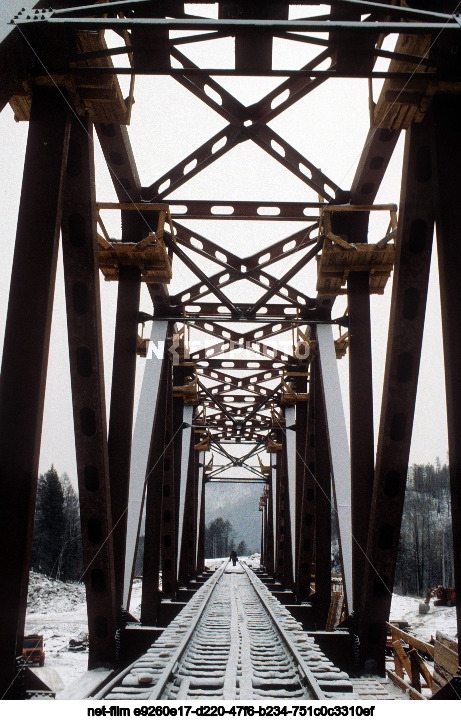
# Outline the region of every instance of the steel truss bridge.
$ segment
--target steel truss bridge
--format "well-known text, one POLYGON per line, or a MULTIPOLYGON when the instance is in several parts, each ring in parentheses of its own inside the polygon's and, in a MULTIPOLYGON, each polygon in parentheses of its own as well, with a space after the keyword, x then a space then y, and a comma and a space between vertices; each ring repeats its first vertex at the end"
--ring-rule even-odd
POLYGON ((335 0, 300 13, 296 3, 203 2, 198 10, 179 1, 120 0, 104 2, 9 0, 0 27, 0 109, 10 102, 18 120, 29 121, 26 153, 0 380, 0 695, 19 698, 25 682, 16 662, 21 654, 59 237, 62 236, 73 412, 89 627, 89 668, 115 668, 168 624, 204 570, 205 484, 214 480, 262 483, 262 562, 266 574, 290 595, 292 611, 308 629, 325 629, 331 596, 331 505, 336 509, 347 615, 343 627, 359 643, 358 665, 372 661, 384 671, 385 625, 389 617, 414 415, 434 225, 435 224, 441 290, 456 586, 461 588, 460 487, 461 487, 460 16, 455 2, 335 0), (370 127, 351 187, 343 188, 276 132, 269 123, 332 79, 362 78, 384 81, 378 98, 370 93, 370 127), (226 122, 225 127, 148 186, 141 185, 128 129, 135 94, 135 75, 170 75, 226 122), (305 185, 306 201, 216 200, 181 196, 182 186, 240 144, 255 144, 305 185), (224 221, 295 221, 303 228, 244 257, 189 228, 189 220, 213 220, 213 238, 224 221), (374 453, 370 294, 381 294, 393 270, 390 322, 378 439, 374 453), (109 422, 106 423, 99 274, 119 284, 109 422), (406 131, 399 211, 396 204, 376 205, 376 196, 401 132, 406 131), (141 626, 130 634, 128 609, 141 518, 146 513, 141 626), (261 100, 245 106, 219 83, 220 76, 281 78, 261 100), (229 67, 201 67, 188 58, 188 49, 231 38, 236 48, 229 67), (119 202, 96 198, 92 134, 96 132, 119 202), (298 69, 274 66, 273 41, 278 38, 305 49, 306 62, 298 69), (347 436, 336 359, 347 352, 349 361, 350 443, 347 436), (169 292, 170 281, 180 263, 196 278, 175 295, 169 292), (147 356, 136 420, 133 411, 137 354, 147 356), (376 212, 388 215, 387 231, 382 237, 369 239, 369 220, 376 212), (150 348, 166 345, 162 359, 149 352, 139 324, 152 321, 150 348), (106 230, 105 216, 110 210, 121 216, 121 234, 117 239, 106 230), (140 310, 140 283, 146 283, 153 306, 140 310), (123 98, 118 79, 130 76, 130 93, 123 98), (188 348, 189 335, 202 340, 199 351, 188 348), (386 36, 396 36, 394 49, 383 49, 386 36), (104 34, 111 29, 118 40, 109 47, 104 34), (270 270, 279 261, 287 259, 286 270, 270 270), (281 351, 277 337, 293 338, 281 351))

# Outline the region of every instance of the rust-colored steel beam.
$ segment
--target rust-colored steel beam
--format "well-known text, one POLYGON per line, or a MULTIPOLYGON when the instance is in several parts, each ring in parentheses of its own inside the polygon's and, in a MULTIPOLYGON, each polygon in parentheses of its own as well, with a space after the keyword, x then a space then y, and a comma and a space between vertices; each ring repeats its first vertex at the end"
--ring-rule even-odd
MULTIPOLYGON (((285 553, 284 551, 285 543, 284 533, 285 529, 284 516, 284 490, 282 482, 282 460, 283 450, 278 450, 276 454, 275 471, 276 495, 276 506, 275 510, 276 516, 275 539, 275 565, 274 574, 277 580, 283 582, 285 553)), ((283 432, 278 428, 274 433, 274 440, 279 444, 283 444, 283 432)))
MULTIPOLYGON (((240 270, 220 271, 209 277, 206 282, 197 283, 170 298, 171 306, 194 305, 195 301, 210 294, 210 283, 219 290, 233 283, 237 280, 244 279, 264 289, 268 292, 277 285, 277 290, 270 293, 270 297, 276 295, 288 304, 291 304, 302 310, 314 308, 317 303, 313 299, 289 285, 281 282, 265 271, 257 268, 241 270, 245 260, 241 260, 240 270)), ((265 304, 259 302, 258 309, 254 309, 254 305, 245 303, 246 312, 256 314, 265 304)), ((242 317, 240 312, 234 312, 236 318, 242 317)), ((228 307, 228 303, 222 303, 223 306, 228 307)))
MULTIPOLYGON (((198 516, 199 470, 200 456, 200 452, 193 448, 193 457, 191 465, 191 478, 188 523, 187 533, 188 537, 186 552, 187 556, 187 570, 188 578, 194 578, 197 574, 197 555, 196 551, 197 547, 199 529, 198 525, 199 521, 198 516)), ((193 432, 192 437, 192 445, 196 442, 197 438, 193 432)))
POLYGON ((282 570, 281 581, 285 589, 292 588, 293 584, 293 568, 291 535, 290 499, 289 486, 286 432, 284 432, 282 442, 283 448, 279 455, 278 460, 280 467, 280 476, 279 485, 281 501, 281 519, 280 532, 282 539, 283 546, 281 546, 282 570))
POLYGON ((125 559, 131 452, 136 365, 136 355, 138 331, 138 317, 141 281, 141 271, 140 267, 120 265, 119 270, 119 281, 115 333, 108 441, 109 473, 111 488, 111 508, 113 527, 114 566, 116 591, 117 611, 120 612, 123 602, 125 559))
MULTIPOLYGON (((203 101, 221 114, 232 117, 230 124, 163 176, 145 191, 150 197, 157 192, 156 199, 164 196, 181 185, 198 172, 243 140, 250 139, 293 173, 322 197, 329 200, 334 196, 337 186, 315 166, 274 131, 267 126, 265 116, 254 118, 252 107, 248 108, 224 91, 220 85, 212 90, 220 97, 221 103, 217 102, 206 93, 206 84, 194 83, 189 77, 184 85, 203 101), (183 172, 193 161, 197 162, 191 170, 183 172), (221 141, 225 142, 213 153, 212 149, 221 141), (163 194, 160 193, 160 188, 166 184, 163 194), (249 125, 245 126, 246 119, 251 121, 249 125), (232 104, 233 113, 229 110, 232 104)), ((199 70, 195 64, 176 49, 172 51, 181 62, 186 62, 187 67, 199 70)), ((321 62, 317 57, 307 65, 309 69, 321 62)), ((236 37, 236 64, 238 64, 239 37, 236 37)), ((304 80, 304 86, 309 86, 310 78, 304 80)), ((242 41, 247 48, 247 39, 245 35, 242 41)), ((272 44, 272 37, 265 39, 272 44)), ((209 78, 210 83, 217 84, 209 78)), ((281 93, 287 92, 284 88, 281 93)), ((261 62, 259 57, 257 63, 261 62)))
POLYGON ((111 507, 104 382, 98 254, 96 235, 95 191, 92 128, 89 119, 73 118, 72 120, 62 225, 63 250, 70 365, 83 552, 84 578, 86 588, 89 630, 89 669, 115 664, 115 634, 117 627, 111 507))
POLYGON ((314 473, 316 482, 315 497, 315 620, 317 629, 325 629, 331 598, 331 510, 332 506, 331 485, 331 470, 326 412, 319 358, 317 356, 311 365, 314 382, 310 392, 314 394, 314 407, 315 421, 314 425, 315 441, 315 468, 314 473))
MULTIPOLYGON (((175 79, 229 122, 244 121, 251 118, 255 122, 260 122, 268 123, 300 99, 308 94, 323 82, 324 78, 292 77, 282 82, 265 96, 248 108, 244 106, 209 75, 185 72, 172 75, 175 79), (209 86, 220 98, 220 103, 204 91, 204 86, 209 86), (276 102, 275 101, 283 95, 283 100, 276 102)), ((313 70, 330 56, 330 52, 327 48, 301 68, 306 71, 313 70)), ((171 47, 171 55, 189 68, 198 69, 195 64, 175 47, 171 47)))
MULTIPOLYGON (((219 388, 231 385, 237 389, 256 394, 267 395, 267 389, 263 386, 257 384, 280 377, 280 368, 259 372, 257 371, 253 374, 242 376, 235 376, 231 375, 233 369, 230 369, 231 373, 229 375, 219 370, 215 370, 199 367, 198 372, 205 377, 209 377, 213 380, 221 380, 219 388)), ((210 388, 211 392, 214 389, 210 388)))
POLYGON ((197 558, 197 572, 199 573, 203 571, 205 567, 205 510, 206 488, 206 484, 202 483, 202 490, 200 502, 201 506, 200 515, 200 521, 198 531, 197 558))
POLYGON ((430 112, 422 123, 414 124, 407 133, 405 148, 398 234, 396 244, 396 260, 391 304, 389 337, 388 342, 372 506, 363 582, 363 595, 359 609, 359 630, 362 662, 374 661, 383 674, 386 632, 385 624, 389 616, 406 481, 420 360, 431 255, 434 215, 433 172, 431 153, 431 136, 432 122, 430 112))
POLYGON ((182 539, 177 539, 181 546, 178 567, 178 583, 181 585, 187 585, 189 578, 193 576, 195 564, 194 554, 195 548, 194 517, 196 510, 196 502, 194 489, 195 481, 195 469, 194 465, 197 453, 194 449, 195 439, 192 431, 187 464, 188 469, 185 496, 184 509, 182 519, 183 528, 182 533, 182 539))
POLYGON ((314 558, 316 485, 315 476, 315 403, 314 382, 315 374, 311 374, 309 381, 309 396, 307 406, 306 426, 304 439, 306 444, 299 450, 302 462, 301 475, 302 482, 299 497, 300 512, 299 516, 298 549, 298 558, 295 591, 298 602, 307 600, 310 594, 310 586, 312 565, 314 558))
POLYGON ((177 525, 176 521, 175 480, 175 449, 173 407, 173 380, 171 359, 168 359, 166 371, 166 403, 164 444, 162 497, 161 538, 162 582, 162 590, 167 597, 174 599, 176 594, 177 586, 177 550, 176 541, 177 525))
MULTIPOLYGON (((460 239, 461 215, 458 200, 458 185, 457 181, 461 168, 461 153, 457 137, 461 113, 461 103, 458 97, 437 98, 434 104, 434 143, 436 176, 435 180, 436 196, 436 223, 443 335, 449 451, 455 588, 461 588, 461 382, 459 370, 461 343, 459 328, 459 312, 461 297, 460 277, 461 267, 461 250, 460 239)), ((456 596, 458 639, 458 652, 461 636, 461 593, 456 596)))
POLYGON ((186 219, 229 220, 258 220, 310 222, 318 220, 318 210, 327 204, 323 202, 270 201, 214 200, 172 199, 166 197, 165 201, 170 205, 172 218, 176 220, 186 219))
POLYGON ((168 195, 180 187, 232 149, 242 140, 240 128, 230 125, 217 133, 193 152, 184 158, 177 164, 148 187, 143 189, 143 197, 152 202, 160 202, 168 195), (184 171, 189 166, 193 166, 190 170, 184 171), (219 149, 214 150, 219 144, 219 149))
POLYGON ((370 516, 374 477, 374 441, 372 373, 369 272, 350 272, 347 283, 349 318, 349 371, 351 475, 352 532, 353 596, 352 605, 354 609, 359 607, 365 562, 365 553, 368 537, 368 520, 370 516))
MULTIPOLYGON (((308 431, 308 402, 305 400, 296 403, 296 457, 295 461, 296 471, 296 535, 292 546, 296 549, 295 560, 295 591, 298 586, 298 576, 300 564, 301 544, 302 512, 302 503, 305 474, 305 455, 308 431)), ((293 386, 298 393, 307 393, 307 376, 300 376, 295 378, 293 386)))
POLYGON ((36 0, 8 0, 8 4, 4 3, 1 13, 0 22, 0 66, 1 70, 0 85, 0 113, 12 96, 20 90, 22 81, 26 78, 26 70, 24 62, 17 62, 18 55, 23 55, 24 41, 19 30, 12 22, 16 14, 22 11, 31 12, 35 6, 39 4, 36 0))
POLYGON ((212 293, 220 300, 222 304, 228 308, 230 312, 238 315, 238 309, 221 290, 219 285, 215 285, 212 279, 208 277, 196 263, 165 233, 164 240, 169 248, 201 281, 207 288, 207 293, 212 293))
POLYGON ((96 123, 95 128, 119 202, 136 202, 140 200, 141 194, 141 186, 128 132, 126 126, 120 125, 96 123))
POLYGON ((248 270, 258 269, 259 270, 308 246, 316 242, 318 224, 316 223, 300 230, 273 244, 261 251, 245 258, 240 258, 228 250, 223 248, 202 235, 196 233, 175 221, 174 225, 177 242, 225 268, 240 271, 243 264, 248 270))
POLYGON ((62 205, 63 183, 69 136, 68 109, 61 95, 54 89, 40 88, 34 92, 25 161, 14 256, 0 380, 0 482, 2 501, 0 508, 0 609, 0 633, 2 640, 2 652, 0 656, 0 696, 9 693, 14 696, 14 689, 10 687, 15 678, 15 659, 22 651, 36 491, 56 268, 62 205))
POLYGON ((351 188, 351 202, 355 204, 369 204, 373 202, 377 194, 383 178, 397 143, 400 134, 398 130, 393 131, 383 128, 371 128, 368 133, 351 188))
MULTIPOLYGON (((239 350, 240 345, 227 340, 213 346, 209 346, 200 350, 190 354, 190 360, 198 363, 212 360, 215 355, 223 355, 234 350, 239 350)), ((246 346, 249 350, 271 359, 275 362, 279 362, 284 364, 288 362, 296 364, 297 359, 290 354, 284 353, 270 346, 266 346, 257 340, 252 340, 246 346)), ((228 362, 234 363, 238 361, 233 359, 229 361, 223 359, 224 363, 228 362)), ((252 361, 244 361, 244 363, 252 363, 252 361)), ((242 367, 248 368, 248 364, 242 367)), ((230 369, 237 366, 229 366, 230 369)))

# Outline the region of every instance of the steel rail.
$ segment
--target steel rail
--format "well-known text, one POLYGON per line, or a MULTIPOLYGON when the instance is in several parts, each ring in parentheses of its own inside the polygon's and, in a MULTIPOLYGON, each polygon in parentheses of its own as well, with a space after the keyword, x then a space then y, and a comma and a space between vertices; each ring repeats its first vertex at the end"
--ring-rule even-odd
MULTIPOLYGON (((226 561, 217 571, 214 577, 210 577, 210 587, 187 631, 171 658, 166 665, 149 698, 155 699, 159 698, 164 689, 174 668, 179 661, 186 648, 189 641, 195 630, 213 594, 214 589, 221 578, 229 561, 226 561)), ((117 675, 92 698, 97 699, 103 699, 118 683, 124 679, 135 666, 139 659, 137 659, 117 675)))
POLYGON ((195 632, 200 621, 213 595, 213 593, 225 570, 229 561, 225 561, 216 573, 216 577, 211 579, 210 587, 207 594, 199 608, 195 617, 181 642, 163 671, 160 677, 149 696, 149 699, 159 699, 165 688, 174 669, 179 662, 186 649, 191 638, 195 632))
POLYGON ((252 586, 260 601, 275 627, 287 650, 292 656, 296 662, 298 669, 313 695, 319 700, 328 698, 321 688, 319 684, 303 658, 281 624, 273 612, 252 576, 256 577, 247 565, 241 562, 239 563, 246 574, 252 586))
MULTIPOLYGON (((228 650, 222 647, 222 640, 215 646, 211 643, 209 656, 208 641, 203 652, 199 649, 211 618, 212 630, 217 627, 215 603, 220 606, 223 602, 221 583, 229 561, 225 561, 191 601, 192 609, 178 625, 180 637, 173 621, 166 631, 165 646, 158 646, 157 651, 161 655, 148 660, 149 651, 110 680, 93 698, 98 700, 107 698, 120 699, 157 700, 177 697, 171 694, 171 690, 180 687, 178 698, 185 698, 189 691, 189 679, 195 680, 195 691, 192 696, 198 698, 199 689, 216 688, 217 694, 224 693, 226 685, 233 685, 234 673, 240 693, 253 689, 258 697, 259 683, 254 684, 248 675, 249 667, 239 675, 235 667, 229 670, 229 679, 226 674, 231 657, 232 639, 228 650), (220 657, 221 668, 218 673, 207 674, 217 653, 220 657), (198 677, 193 667, 189 674, 190 664, 202 670, 202 662, 196 656, 203 653, 203 679, 198 677), (158 664, 166 654, 162 650, 172 649, 171 656, 160 669, 158 664), (199 684, 204 679, 205 687, 199 684), (139 681, 139 674, 144 677, 139 681)), ((244 623, 239 654, 243 654, 263 683, 277 682, 282 684, 288 678, 288 683, 296 686, 303 698, 326 700, 331 698, 335 688, 340 693, 353 691, 349 679, 325 657, 319 666, 319 654, 323 655, 316 645, 311 646, 306 634, 296 630, 301 627, 270 593, 247 565, 241 562, 243 584, 231 591, 229 600, 232 605, 232 596, 240 606, 239 623, 244 623), (259 652, 261 620, 264 626, 264 634, 270 633, 274 640, 269 642, 283 654, 291 668, 289 676, 282 672, 279 678, 276 669, 268 682, 267 668, 259 668, 263 662, 258 656, 259 652), (257 649, 253 649, 252 632, 258 634, 254 638, 257 649), (254 623, 255 614, 259 619, 256 633, 254 623), (294 635, 289 632, 292 623, 294 635), (244 604, 249 604, 249 612, 244 604), (312 651, 315 657, 310 659, 312 651)), ((236 635, 229 626, 231 637, 236 635)))
MULTIPOLYGON (((253 572, 241 562, 239 562, 249 581, 264 611, 268 616, 275 630, 290 656, 294 661, 300 677, 301 684, 307 687, 308 691, 317 701, 329 698, 321 688, 318 682, 278 619, 271 609, 266 598, 261 592, 253 578, 253 572)), ((182 657, 187 650, 188 645, 198 628, 200 620, 209 604, 229 562, 228 560, 220 568, 206 597, 202 603, 188 631, 165 668, 149 696, 149 700, 159 700, 166 689, 167 684, 178 666, 182 657)))

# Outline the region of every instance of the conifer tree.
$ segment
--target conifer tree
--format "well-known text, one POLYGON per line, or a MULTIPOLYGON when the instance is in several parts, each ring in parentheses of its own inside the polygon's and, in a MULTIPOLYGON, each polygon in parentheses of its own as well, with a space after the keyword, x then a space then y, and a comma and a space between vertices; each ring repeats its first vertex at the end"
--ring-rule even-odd
POLYGON ((31 569, 61 580, 76 580, 80 577, 82 570, 82 551, 78 499, 76 494, 66 474, 60 479, 53 465, 45 474, 40 476, 38 480, 35 516, 31 558, 31 569))

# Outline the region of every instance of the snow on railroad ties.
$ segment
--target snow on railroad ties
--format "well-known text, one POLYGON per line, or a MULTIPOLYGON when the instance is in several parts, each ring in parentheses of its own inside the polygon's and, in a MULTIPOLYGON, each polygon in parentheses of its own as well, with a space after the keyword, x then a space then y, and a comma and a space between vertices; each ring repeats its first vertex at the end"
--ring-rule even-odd
MULTIPOLYGON (((74 652, 69 651, 69 640, 80 638, 88 632, 84 583, 65 583, 51 579, 39 573, 32 572, 30 578, 26 633, 38 633, 44 636, 46 659, 44 668, 32 667, 54 690, 59 691, 84 674, 87 669, 87 649, 74 652)), ((409 623, 409 633, 426 642, 439 630, 451 637, 456 638, 456 609, 452 607, 435 607, 432 600, 429 611, 425 616, 418 613, 420 603, 422 599, 394 594, 392 599, 391 620, 403 620, 409 623)), ((141 597, 142 583, 141 579, 135 579, 132 592, 131 611, 138 618, 141 597)), ((241 559, 255 568, 259 568, 259 554, 241 559)), ((229 558, 207 560, 206 565, 210 568, 217 567, 229 558)))

